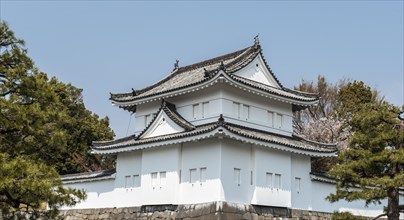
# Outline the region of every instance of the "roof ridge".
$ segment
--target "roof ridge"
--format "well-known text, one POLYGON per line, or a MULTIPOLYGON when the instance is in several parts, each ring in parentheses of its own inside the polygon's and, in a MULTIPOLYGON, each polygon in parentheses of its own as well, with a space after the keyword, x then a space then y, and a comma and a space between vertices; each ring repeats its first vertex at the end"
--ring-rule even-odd
POLYGON ((227 64, 226 66, 235 65, 232 70, 228 71, 228 73, 233 73, 246 66, 249 64, 258 56, 259 52, 261 49, 260 47, 256 48, 255 47, 251 47, 248 49, 252 49, 255 54, 254 54, 252 59, 248 60, 246 65, 243 64, 246 63, 246 61, 243 59, 245 55, 246 56, 248 50, 247 50, 239 56, 234 60, 227 64), (245 61, 243 62, 239 64, 240 61, 245 61))
POLYGON ((114 98, 124 97, 136 93, 134 94, 138 95, 146 91, 167 81, 176 75, 180 73, 192 70, 217 63, 221 61, 230 59, 238 56, 249 49, 253 47, 254 46, 250 46, 250 47, 245 48, 216 57, 196 63, 175 69, 168 75, 164 78, 153 84, 144 88, 136 90, 133 90, 133 92, 119 93, 110 93, 110 101, 114 98))
POLYGON ((216 57, 196 63, 182 67, 181 67, 177 70, 181 73, 182 72, 189 71, 194 69, 201 68, 207 66, 212 65, 219 62, 237 57, 242 54, 249 49, 253 47, 251 45, 250 47, 244 48, 243 49, 232 52, 216 57))

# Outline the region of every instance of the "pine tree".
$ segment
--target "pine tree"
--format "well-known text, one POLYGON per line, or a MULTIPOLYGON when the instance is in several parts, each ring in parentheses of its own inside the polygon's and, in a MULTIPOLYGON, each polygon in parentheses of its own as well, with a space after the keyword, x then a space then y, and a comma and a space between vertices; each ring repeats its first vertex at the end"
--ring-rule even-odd
POLYGON ((327 197, 332 202, 344 199, 348 201, 359 200, 365 200, 366 204, 375 203, 379 203, 384 199, 388 199, 388 205, 384 214, 390 219, 399 219, 399 188, 404 186, 404 133, 402 129, 403 124, 399 117, 400 112, 398 107, 391 105, 386 102, 380 103, 368 103, 359 106, 353 114, 349 124, 354 133, 350 140, 349 147, 341 151, 338 157, 338 164, 329 171, 329 175, 336 180, 336 192, 327 197))

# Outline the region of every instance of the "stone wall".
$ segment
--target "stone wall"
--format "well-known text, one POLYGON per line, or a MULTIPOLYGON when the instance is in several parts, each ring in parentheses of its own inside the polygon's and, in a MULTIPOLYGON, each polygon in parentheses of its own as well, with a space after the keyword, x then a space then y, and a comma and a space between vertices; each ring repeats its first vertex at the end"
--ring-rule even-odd
POLYGON ((98 219, 115 219, 124 220, 128 219, 149 220, 172 220, 176 219, 181 220, 199 220, 206 219, 229 220, 245 219, 248 220, 262 220, 285 219, 292 219, 296 220, 305 219, 313 219, 320 220, 331 219, 331 213, 327 213, 298 210, 293 210, 285 208, 247 205, 235 203, 223 202, 210 202, 212 203, 207 203, 187 205, 169 205, 147 206, 138 207, 116 208, 88 209, 63 210, 59 213, 67 220, 98 219))

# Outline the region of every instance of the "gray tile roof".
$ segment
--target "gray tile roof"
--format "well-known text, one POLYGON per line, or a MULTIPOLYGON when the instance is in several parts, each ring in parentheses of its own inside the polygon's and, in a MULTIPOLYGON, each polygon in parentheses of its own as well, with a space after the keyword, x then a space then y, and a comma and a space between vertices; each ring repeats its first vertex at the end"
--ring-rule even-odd
POLYGON ((105 141, 93 142, 92 150, 104 150, 124 148, 130 146, 139 146, 143 144, 146 144, 160 142, 187 137, 195 136, 196 135, 206 133, 215 129, 217 125, 210 123, 212 124, 207 124, 200 126, 195 127, 193 130, 176 133, 171 134, 139 139, 139 138, 135 136, 131 136, 116 140, 110 141, 105 141))
POLYGON ((146 97, 182 88, 202 82, 209 80, 205 76, 205 72, 204 68, 208 71, 215 71, 222 61, 226 65, 238 58, 242 55, 247 57, 252 55, 253 50, 249 47, 241 50, 218 57, 194 64, 176 69, 167 77, 156 83, 152 85, 140 90, 136 90, 128 93, 111 94, 111 100, 118 101, 128 101, 146 97))
POLYGON ((101 151, 115 149, 121 149, 126 147, 137 146, 141 147, 141 145, 145 144, 161 142, 189 137, 207 133, 221 127, 232 133, 249 139, 261 141, 263 142, 277 144, 288 147, 293 149, 311 152, 330 153, 338 152, 335 144, 327 144, 309 141, 297 136, 286 136, 254 129, 230 123, 225 123, 223 118, 221 116, 218 122, 197 126, 192 130, 171 134, 154 137, 138 139, 134 136, 132 136, 114 141, 102 142, 94 142, 92 148, 94 150, 101 151))
MULTIPOLYGON (((314 94, 303 93, 284 88, 277 78, 272 72, 264 59, 260 45, 254 45, 244 49, 198 63, 183 67, 176 68, 168 77, 150 86, 140 90, 134 90, 128 93, 121 93, 111 94, 110 100, 119 103, 124 103, 163 94, 196 85, 210 80, 220 69, 224 69, 225 73, 241 83, 276 95, 298 100, 303 101, 315 101, 318 97, 314 94), (281 89, 274 88, 263 84, 236 76, 232 74, 252 62, 258 54, 262 56, 265 63, 274 78, 281 87, 281 89)), ((123 106, 124 109, 135 111, 135 106, 123 106)))
POLYGON ((318 96, 313 94, 307 93, 300 93, 302 92, 286 89, 281 89, 274 87, 255 81, 248 79, 235 75, 230 75, 231 78, 244 84, 266 91, 266 92, 294 99, 299 100, 310 101, 314 101, 318 99, 318 96))
POLYGON ((334 144, 319 143, 317 142, 307 140, 295 135, 291 137, 272 133, 241 126, 233 124, 226 124, 224 127, 230 131, 244 137, 250 138, 270 143, 278 144, 290 147, 296 149, 315 152, 336 152, 337 150, 336 145, 334 144))
POLYGON ((114 178, 114 174, 116 173, 116 169, 112 169, 99 171, 89 172, 73 174, 63 175, 62 174, 61 179, 64 183, 81 182, 93 181, 97 180, 104 179, 114 178))

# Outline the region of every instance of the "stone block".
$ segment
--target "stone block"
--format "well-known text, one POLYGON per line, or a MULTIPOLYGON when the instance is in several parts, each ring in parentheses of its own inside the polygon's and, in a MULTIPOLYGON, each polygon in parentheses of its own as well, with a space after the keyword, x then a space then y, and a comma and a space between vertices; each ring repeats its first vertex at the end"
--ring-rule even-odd
POLYGON ((170 214, 170 219, 176 219, 177 215, 177 212, 173 211, 171 211, 170 214))
POLYGON ((246 220, 252 220, 252 218, 251 213, 248 212, 243 214, 243 219, 246 220))
POLYGON ((141 207, 129 207, 128 210, 128 212, 132 213, 139 212, 141 211, 141 207))
POLYGON ((127 219, 133 219, 134 215, 132 215, 132 213, 127 212, 124 214, 124 218, 127 219))
POLYGON ((215 213, 210 211, 212 210, 212 205, 209 205, 207 206, 199 208, 201 209, 201 215, 207 215, 211 213, 215 213))
POLYGON ((109 213, 104 213, 100 215, 99 214, 99 219, 109 219, 109 213))
POLYGON ((152 220, 158 218, 159 214, 158 210, 157 212, 156 210, 151 216, 151 218, 152 220))

